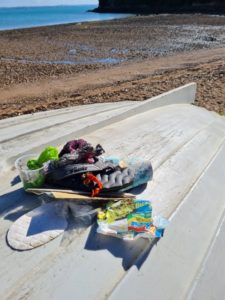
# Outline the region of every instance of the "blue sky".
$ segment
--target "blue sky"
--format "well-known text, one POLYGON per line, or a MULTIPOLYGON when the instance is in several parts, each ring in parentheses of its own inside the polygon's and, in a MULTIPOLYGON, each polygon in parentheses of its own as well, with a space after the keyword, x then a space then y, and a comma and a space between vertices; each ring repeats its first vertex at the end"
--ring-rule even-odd
POLYGON ((0 7, 10 7, 29 6, 39 6, 58 5, 72 5, 91 4, 98 4, 98 0, 0 0, 0 7))

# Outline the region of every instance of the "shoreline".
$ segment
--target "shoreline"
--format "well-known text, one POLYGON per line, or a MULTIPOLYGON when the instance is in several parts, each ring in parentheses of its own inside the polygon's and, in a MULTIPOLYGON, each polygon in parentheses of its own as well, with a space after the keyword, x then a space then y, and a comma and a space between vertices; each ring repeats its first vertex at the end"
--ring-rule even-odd
MULTIPOLYGON (((98 22, 102 22, 119 19, 125 18, 130 16, 133 14, 121 13, 116 13, 110 14, 113 16, 108 16, 104 18, 102 15, 105 13, 101 13, 101 19, 98 19, 97 16, 99 13, 94 11, 94 9, 88 9, 91 5, 86 5, 87 9, 82 12, 81 11, 81 15, 84 14, 92 13, 92 16, 96 16, 96 19, 94 19, 90 16, 89 15, 89 20, 73 20, 63 21, 65 22, 58 21, 51 23, 36 25, 28 25, 24 27, 19 26, 10 28, 1 28, 0 26, 0 32, 15 30, 35 29, 36 28, 42 29, 42 28, 55 26, 72 25, 87 23, 98 22)), ((78 7, 83 7, 83 5, 73 5, 75 6, 67 5, 60 5, 56 6, 45 6, 25 7, 19 7, 15 8, 13 7, 12 9, 38 9, 43 8, 41 9, 52 8, 62 8, 60 7, 65 8, 73 7, 71 8, 78 7)), ((1 8, 0 6, 0 10, 5 9, 10 9, 12 8, 1 8)), ((79 13, 77 13, 79 18, 79 13)), ((76 17, 76 14, 73 16, 76 17)))
MULTIPOLYGON (((131 15, 127 16, 116 18, 101 20, 80 21, 75 22, 63 23, 54 24, 44 25, 29 27, 22 27, 24 28, 18 27, 19 28, 1 29, 0 27, 0 34, 3 32, 18 31, 22 30, 45 29, 53 27, 68 26, 74 26, 84 24, 84 26, 87 22, 87 24, 94 23, 104 23, 108 21, 110 22, 111 21, 122 19, 130 18, 135 16, 133 14, 129 14, 131 15)), ((116 12, 115 15, 117 14, 116 12)))
POLYGON ((223 96, 225 92, 225 54, 223 50, 225 43, 225 17, 202 15, 153 15, 151 16, 134 16, 121 19, 73 24, 57 25, 34 28, 5 31, 0 31, 0 42, 2 46, 0 50, 0 119, 27 113, 81 104, 128 100, 143 100, 188 82, 195 81, 199 84, 199 91, 196 104, 209 108, 225 115, 225 100, 223 96), (67 61, 71 64, 59 64, 63 61, 67 61), (114 60, 115 64, 110 63, 110 59, 114 60))

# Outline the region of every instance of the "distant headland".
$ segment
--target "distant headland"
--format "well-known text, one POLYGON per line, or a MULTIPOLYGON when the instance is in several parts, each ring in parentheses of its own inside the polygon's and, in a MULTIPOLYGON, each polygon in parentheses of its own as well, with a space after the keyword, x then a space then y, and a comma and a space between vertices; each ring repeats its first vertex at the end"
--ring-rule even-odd
POLYGON ((99 0, 99 6, 94 10, 95 12, 126 13, 138 13, 142 14, 155 13, 196 13, 219 14, 225 14, 225 0, 99 0))

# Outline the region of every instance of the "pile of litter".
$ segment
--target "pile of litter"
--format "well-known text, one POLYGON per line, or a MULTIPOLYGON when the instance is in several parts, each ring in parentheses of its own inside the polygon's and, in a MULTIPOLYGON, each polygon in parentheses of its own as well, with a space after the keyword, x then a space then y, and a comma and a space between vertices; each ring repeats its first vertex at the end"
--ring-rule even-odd
POLYGON ((151 163, 147 161, 142 161, 136 158, 126 160, 115 157, 102 156, 106 153, 100 144, 95 147, 83 139, 80 139, 67 142, 60 153, 57 148, 49 146, 39 155, 26 155, 18 159, 15 164, 26 191, 39 195, 44 194, 51 198, 52 202, 45 204, 20 218, 12 225, 8 233, 7 238, 9 244, 12 248, 20 250, 28 250, 42 245, 61 234, 66 229, 67 223, 67 217, 63 208, 63 202, 58 200, 67 200, 74 202, 85 201, 87 208, 93 205, 95 208, 94 212, 97 216, 98 227, 97 232, 106 235, 117 237, 128 240, 134 240, 141 237, 146 238, 162 237, 165 228, 168 222, 164 218, 152 216, 152 209, 150 201, 137 199, 132 192, 134 188, 145 184, 152 179, 153 173, 151 163))

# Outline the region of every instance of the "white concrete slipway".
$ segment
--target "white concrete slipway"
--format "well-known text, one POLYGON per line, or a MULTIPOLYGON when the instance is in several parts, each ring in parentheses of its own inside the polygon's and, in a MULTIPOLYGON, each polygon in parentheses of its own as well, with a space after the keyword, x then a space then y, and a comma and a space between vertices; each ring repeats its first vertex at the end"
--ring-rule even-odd
POLYGON ((190 84, 143 102, 126 102, 88 105, 18 117, 0 121, 1 182, 0 191, 0 280, 1 284, 0 299, 139 299, 143 297, 147 299, 224 299, 225 291, 225 259, 223 253, 225 242, 223 236, 225 229, 224 213, 225 209, 224 161, 225 157, 225 122, 221 116, 190 104, 195 100, 196 84, 190 84), (151 161, 154 169, 153 180, 138 197, 152 200, 154 214, 170 218, 171 222, 163 238, 154 244, 142 239, 136 242, 127 242, 95 234, 95 227, 77 230, 70 226, 64 234, 44 246, 31 251, 17 252, 7 246, 5 236, 12 222, 25 213, 40 205, 40 198, 25 193, 17 179, 17 174, 13 166, 14 159, 24 153, 38 152, 47 145, 63 145, 67 140, 82 137, 95 144, 100 142, 108 154, 115 154, 124 157, 140 157, 151 161))

